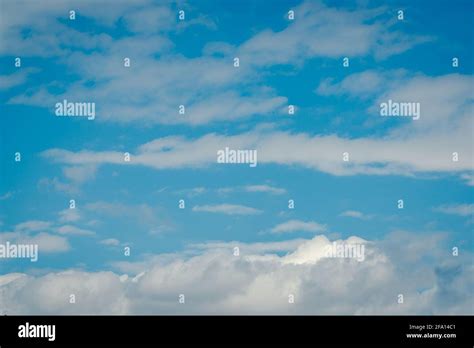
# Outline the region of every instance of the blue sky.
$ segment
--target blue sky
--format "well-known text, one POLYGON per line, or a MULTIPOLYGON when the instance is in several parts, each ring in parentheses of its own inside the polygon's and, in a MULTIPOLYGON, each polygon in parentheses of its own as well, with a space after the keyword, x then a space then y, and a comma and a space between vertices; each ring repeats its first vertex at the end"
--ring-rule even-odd
POLYGON ((0 241, 39 243, 39 260, 2 259, 1 283, 11 302, 0 302, 8 313, 92 313, 308 313, 348 314, 357 313, 472 313, 473 158, 472 117, 473 60, 472 3, 468 1, 392 1, 386 4, 375 1, 274 1, 122 2, 18 1, 0 0, 1 17, 0 72, 1 124, 0 241), (318 247, 330 241, 348 241, 352 235, 371 250, 363 267, 346 259, 342 265, 315 257, 318 247), (389 99, 421 103, 421 119, 380 117, 378 104, 389 99), (216 163, 216 151, 225 147, 258 150, 258 166, 216 163), (96 119, 55 116, 54 105, 64 100, 96 103, 96 119), (81 309, 49 295, 53 288, 57 298, 73 291, 83 293, 81 309), (49 307, 35 303, 27 284, 37 284, 49 307), (187 307, 176 307, 175 296, 184 291, 196 300, 187 307), (298 293, 294 310, 282 304, 288 290, 298 293), (121 306, 106 299, 111 287, 118 288, 121 306), (237 285, 221 277, 221 272, 243 280, 237 285), (406 306, 396 306, 397 293, 406 294, 406 306), (337 292, 321 279, 334 275, 337 292), (233 258, 232 247, 241 246, 241 261, 233 258), (288 104, 296 107, 295 115, 287 115, 288 104), (349 163, 341 160, 345 150, 351 155, 349 163), (98 310, 91 298, 104 299, 98 310), (178 20, 178 10, 185 10, 185 21, 178 20), (123 58, 131 58, 131 67, 123 67, 123 58), (123 162, 123 153, 131 153, 131 162, 123 162), (288 20, 287 11, 295 10, 295 20, 288 20), (184 116, 177 112, 181 103, 187 108, 184 116), (70 199, 76 200, 76 210, 68 209, 70 199), (69 20, 69 10, 76 10, 76 20, 69 20), (459 152, 459 162, 452 162, 452 152, 459 152), (452 247, 459 247, 460 256, 452 256, 452 247), (185 199, 186 209, 179 209, 178 200, 185 199), (295 209, 288 209, 288 199, 295 200, 295 209), (281 294, 270 300, 261 293, 281 294), (404 20, 397 20, 398 10, 404 10, 404 20), (14 67, 15 57, 21 57, 21 67, 14 67), (21 162, 14 162, 15 152, 21 152, 21 162), (351 59, 349 67, 343 67, 343 57, 351 59), (131 256, 124 256, 124 247, 131 247, 131 256), (459 58, 459 66, 452 67, 453 56, 459 58), (398 209, 397 200, 404 199, 404 209, 398 209), (241 59, 239 68, 233 66, 234 57, 241 59), (375 297, 369 306, 360 299, 375 297), (288 266, 298 256, 303 262, 288 266), (290 277, 288 267, 297 267, 290 277))

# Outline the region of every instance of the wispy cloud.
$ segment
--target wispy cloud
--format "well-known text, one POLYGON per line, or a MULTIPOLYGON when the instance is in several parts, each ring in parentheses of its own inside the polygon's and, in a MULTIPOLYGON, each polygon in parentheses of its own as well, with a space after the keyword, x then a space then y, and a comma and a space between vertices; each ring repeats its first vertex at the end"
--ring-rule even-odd
POLYGON ((226 194, 234 192, 246 192, 267 193, 276 195, 280 195, 286 193, 286 189, 268 185, 266 184, 256 184, 254 185, 249 185, 234 187, 225 187, 217 189, 217 192, 221 194, 226 194))
POLYGON ((466 181, 467 185, 470 186, 474 186, 474 176, 473 174, 469 174, 468 173, 461 175, 461 178, 466 181))
POLYGON ((13 196, 13 192, 11 191, 9 191, 4 194, 0 196, 0 200, 6 200, 12 197, 13 196))
POLYGON ((279 195, 286 193, 286 190, 282 188, 279 188, 267 185, 248 185, 243 188, 248 192, 263 192, 272 194, 279 195))
POLYGON ((215 205, 197 205, 192 208, 193 211, 198 212, 219 213, 229 215, 254 215, 263 213, 258 209, 246 206, 233 204, 217 204, 215 205))
POLYGON ((6 5, 5 11, 23 14, 2 23, 5 52, 44 57, 62 57, 58 60, 82 77, 79 81, 70 83, 64 93, 52 94, 46 86, 40 86, 32 93, 18 95, 10 99, 10 103, 50 107, 54 100, 65 98, 82 100, 93 93, 102 111, 97 120, 126 123, 139 120, 148 123, 203 125, 210 122, 235 120, 279 114, 288 103, 287 97, 280 95, 270 86, 260 87, 261 71, 282 64, 291 64, 299 68, 305 60, 320 57, 336 59, 346 55, 353 57, 370 55, 379 59, 406 51, 430 38, 417 35, 406 35, 398 29, 383 8, 352 10, 327 6, 320 2, 308 1, 294 8, 298 20, 285 23, 286 27, 278 31, 264 29, 237 45, 209 41, 201 56, 189 58, 174 51, 169 35, 195 24, 215 30, 216 24, 203 14, 193 13, 194 18, 183 23, 176 23, 176 12, 172 6, 140 3, 114 5, 114 10, 104 11, 101 6, 81 5, 80 16, 98 21, 107 27, 114 27, 120 23, 125 26, 130 34, 118 39, 105 33, 97 34, 79 31, 59 20, 70 8, 67 2, 56 1, 42 7, 29 5, 28 11, 13 2, 6 5), (140 57, 140 64, 134 64, 128 69, 107 63, 129 55, 132 47, 135 55, 140 57), (21 32, 26 27, 36 34, 32 37, 25 37, 21 32), (84 81, 99 81, 100 88, 86 86, 84 81), (238 69, 233 66, 233 57, 239 57, 241 64, 238 69), (186 114, 178 114, 178 105, 186 105, 186 114))
POLYGON ((64 235, 73 235, 90 236, 95 235, 95 232, 70 225, 64 225, 58 228, 57 227, 57 232, 64 235))
POLYGON ((269 232, 277 234, 285 233, 301 231, 308 232, 322 232, 327 230, 326 226, 313 221, 307 221, 307 222, 299 220, 290 220, 283 223, 277 225, 273 227, 269 232))
POLYGON ((372 215, 368 215, 363 213, 359 211, 352 210, 348 210, 341 213, 340 216, 356 218, 356 219, 367 220, 371 219, 374 216, 372 215))
POLYGON ((367 174, 372 175, 411 175, 422 172, 458 173, 462 175, 472 171, 472 163, 473 149, 471 145, 473 127, 470 117, 470 108, 472 104, 468 96, 470 92, 473 78, 455 74, 438 77, 415 77, 402 86, 384 93, 380 98, 388 97, 400 100, 417 100, 421 103, 423 111, 422 119, 392 128, 388 136, 380 137, 373 136, 369 137, 350 138, 334 135, 312 135, 305 133, 256 128, 247 132, 231 136, 209 133, 195 139, 173 136, 156 139, 142 145, 132 154, 133 160, 129 162, 123 162, 123 153, 112 151, 84 151, 74 152, 62 149, 51 149, 42 153, 44 157, 62 164, 75 165, 97 165, 101 164, 144 165, 159 169, 205 167, 216 163, 216 151, 227 146, 234 148, 252 148, 258 150, 259 164, 299 165, 335 175, 367 174), (452 161, 452 152, 457 152, 460 158, 457 162, 452 161), (351 157, 346 163, 342 157, 343 152, 348 152, 351 157), (426 120, 423 115, 429 115, 426 120), (446 133, 446 127, 451 131, 446 133), (451 153, 445 150, 451 148, 451 153))
POLYGON ((444 205, 434 208, 435 211, 440 212, 445 214, 449 214, 463 216, 474 216, 474 204, 452 204, 448 205, 444 205))
POLYGON ((9 242, 19 244, 29 244, 38 245, 38 250, 40 255, 43 253, 51 253, 66 252, 70 250, 70 245, 67 239, 64 237, 45 232, 35 233, 29 233, 21 231, 16 232, 4 232, 0 233, 0 242, 3 243, 9 242))
POLYGON ((24 222, 20 223, 15 226, 15 230, 19 231, 28 232, 39 231, 43 231, 48 229, 51 227, 52 223, 48 221, 34 220, 24 222))
POLYGON ((81 215, 78 208, 75 209, 65 209, 61 211, 58 213, 59 217, 59 222, 64 223, 76 222, 77 221, 81 219, 81 215))
POLYGON ((98 243, 108 246, 118 246, 120 245, 120 241, 117 239, 113 238, 109 238, 107 239, 102 240, 98 243))
POLYGON ((176 191, 177 194, 185 195, 189 197, 194 197, 200 195, 204 193, 208 190, 204 187, 193 187, 195 188, 185 189, 184 189, 176 191))

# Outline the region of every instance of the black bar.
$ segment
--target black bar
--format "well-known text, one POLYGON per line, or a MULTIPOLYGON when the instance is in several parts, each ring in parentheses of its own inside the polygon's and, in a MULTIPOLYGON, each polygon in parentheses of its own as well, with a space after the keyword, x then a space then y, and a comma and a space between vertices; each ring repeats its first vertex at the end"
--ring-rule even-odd
POLYGON ((396 346, 400 345, 449 346, 473 346, 473 316, 468 316, 0 316, 0 348, 27 346, 34 344, 57 346, 62 345, 123 345, 138 346, 148 344, 225 345, 234 344, 283 345, 291 347, 297 345, 374 345, 387 344, 396 346), (47 337, 37 338, 19 338, 19 327, 26 324, 33 325, 55 325, 55 340, 50 342, 47 337), (409 338, 406 334, 455 334, 456 337, 428 338, 409 338))

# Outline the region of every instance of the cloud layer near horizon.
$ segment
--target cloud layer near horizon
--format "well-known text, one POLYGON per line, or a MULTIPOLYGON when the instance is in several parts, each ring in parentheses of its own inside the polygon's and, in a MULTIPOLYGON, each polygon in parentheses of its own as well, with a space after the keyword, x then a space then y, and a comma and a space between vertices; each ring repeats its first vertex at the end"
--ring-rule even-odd
POLYGON ((114 266, 119 273, 110 271, 92 272, 77 270, 53 272, 40 276, 32 276, 18 273, 0 276, 3 294, 0 305, 7 313, 26 314, 65 314, 69 313, 120 314, 148 313, 159 314, 181 313, 200 314, 237 313, 248 314, 421 314, 469 314, 472 309, 473 266, 466 263, 472 255, 455 257, 450 254, 451 250, 443 244, 443 236, 438 234, 419 236, 405 232, 395 232, 383 240, 369 242, 354 236, 335 243, 365 244, 365 259, 362 263, 354 259, 324 258, 324 251, 332 242, 322 235, 306 240, 293 240, 277 243, 242 244, 237 242, 190 245, 191 257, 184 254, 150 256, 139 263, 118 262, 114 266), (240 255, 234 257, 232 249, 239 245, 240 255), (76 304, 69 304, 70 293, 76 296, 76 304), (185 294, 185 304, 178 303, 179 294, 185 294), (404 295, 404 304, 397 303, 399 293, 404 295), (295 303, 288 303, 288 295, 294 295, 295 303), (433 262, 419 262, 427 258, 433 262), (277 249, 287 254, 276 254, 277 249))

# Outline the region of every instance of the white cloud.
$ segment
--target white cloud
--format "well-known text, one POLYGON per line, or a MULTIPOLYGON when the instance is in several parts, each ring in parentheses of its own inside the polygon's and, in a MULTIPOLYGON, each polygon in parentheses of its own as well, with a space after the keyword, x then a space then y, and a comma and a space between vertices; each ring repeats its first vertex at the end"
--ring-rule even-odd
POLYGON ((63 237, 55 235, 50 234, 45 232, 41 232, 36 234, 32 234, 24 232, 2 232, 0 235, 0 242, 4 243, 8 241, 11 243, 20 244, 34 244, 38 245, 38 250, 41 258, 41 253, 50 253, 65 252, 69 250, 70 246, 67 239, 63 237))
POLYGON ((70 225, 64 225, 57 228, 56 231, 61 234, 66 235, 75 235, 90 236, 95 235, 95 232, 70 225))
POLYGON ((103 222, 107 220, 103 217, 111 217, 116 221, 122 221, 128 224, 131 220, 135 224, 135 228, 150 234, 159 234, 168 232, 174 229, 174 224, 161 207, 144 203, 138 204, 131 204, 116 202, 97 201, 85 204, 84 208, 90 219, 95 218, 103 222))
POLYGON ((17 243, 33 244, 37 244, 39 249, 39 253, 65 252, 69 250, 70 246, 66 238, 42 232, 36 235, 29 237, 20 237, 17 241, 17 243))
POLYGON ((227 194, 235 192, 240 192, 242 191, 247 192, 270 193, 268 194, 280 195, 286 193, 287 191, 283 188, 276 187, 265 184, 257 184, 253 185, 248 185, 236 187, 222 187, 217 189, 217 193, 222 194, 227 194))
POLYGON ((307 222, 299 220, 290 220, 279 224, 274 227, 269 231, 276 234, 292 232, 300 231, 313 232, 321 232, 326 230, 326 226, 313 221, 309 221, 307 222))
POLYGON ((181 139, 177 142, 164 138, 158 140, 171 147, 168 151, 142 149, 137 153, 132 155, 134 160, 127 164, 123 163, 123 154, 119 152, 99 152, 85 151, 75 152, 59 149, 52 149, 43 153, 45 157, 60 163, 92 163, 101 164, 110 163, 120 165, 145 165, 158 169, 201 167, 216 163, 216 151, 226 146, 237 148, 256 148, 259 156, 259 164, 272 163, 284 165, 299 165, 336 175, 370 174, 377 175, 404 174, 413 174, 417 172, 455 172, 471 170, 472 165, 469 160, 472 150, 466 142, 469 129, 460 130, 454 138, 448 133, 439 135, 435 142, 434 137, 422 136, 405 139, 387 138, 383 139, 373 138, 345 139, 334 135, 328 136, 311 136, 305 133, 293 134, 285 132, 261 133, 254 131, 234 136, 225 136, 210 134, 194 140, 181 139), (452 162, 448 148, 458 149, 465 157, 458 162, 452 162), (342 153, 350 151, 350 162, 342 162, 342 153))
POLYGON ((63 169, 63 173, 66 178, 72 181, 77 184, 80 184, 84 182, 93 178, 94 178, 96 171, 96 166, 92 165, 88 165, 86 166, 76 166, 64 167, 63 169))
POLYGON ((192 140, 174 136, 156 139, 140 146, 132 156, 132 161, 124 164, 122 152, 104 151, 100 152, 86 151, 73 152, 61 149, 51 149, 44 152, 43 156, 59 163, 73 165, 101 164, 106 163, 126 165, 145 165, 156 169, 202 167, 216 163, 216 151, 225 147, 257 149, 259 164, 299 165, 335 175, 367 174, 372 175, 414 175, 418 173, 458 173, 462 175, 472 171, 474 158, 472 143, 473 124, 470 117, 472 106, 469 96, 472 81, 471 77, 454 74, 440 77, 416 77, 402 86, 385 93, 379 99, 390 98, 397 100, 414 100, 421 103, 422 113, 420 120, 409 122, 397 127, 393 127, 387 135, 374 137, 345 138, 337 135, 314 135, 257 128, 248 132, 230 136, 211 133, 192 140), (345 152, 349 152, 350 158, 349 162, 344 162, 341 155, 345 152), (452 152, 459 152, 459 162, 452 161, 452 152))
MULTIPOLYGON (((323 260, 328 256, 328 250, 332 245, 331 241, 323 235, 315 237, 309 241, 305 243, 300 244, 294 252, 282 258, 282 263, 299 264, 314 264, 323 260)), ((358 237, 353 236, 345 240, 338 240, 333 242, 335 243, 352 245, 361 244, 367 244, 367 241, 358 237)))
POLYGON ((202 194, 206 192, 208 190, 204 187, 194 187, 194 188, 178 190, 176 193, 182 195, 186 195, 189 197, 194 197, 202 194))
POLYGON ((153 207, 147 204, 136 204, 138 205, 125 204, 117 202, 111 202, 99 201, 97 202, 87 203, 84 208, 88 211, 96 214, 109 216, 116 217, 121 217, 132 218, 142 223, 151 224, 155 224, 157 221, 157 214, 153 207))
POLYGON ((170 8, 163 6, 159 7, 155 7, 138 9, 130 13, 125 14, 124 20, 130 30, 136 33, 144 33, 157 32, 163 30, 171 30, 176 21, 176 15, 170 8))
POLYGON ((72 184, 70 184, 63 182, 56 177, 52 177, 54 178, 42 178, 39 180, 37 185, 39 190, 46 190, 48 191, 53 190, 55 191, 62 192, 70 194, 77 194, 78 192, 78 187, 72 184))
POLYGON ((24 68, 22 69, 17 71, 9 75, 0 75, 0 90, 4 89, 8 89, 24 84, 32 73, 39 71, 39 69, 33 68, 24 68))
POLYGON ((81 215, 78 208, 72 209, 67 208, 63 210, 58 213, 59 217, 58 221, 61 223, 65 223, 76 222, 81 219, 81 215))
MULTIPOLYGON (((198 255, 151 256, 148 262, 138 262, 133 273, 67 271, 38 276, 11 274, 0 276, 1 291, 0 308, 11 314, 232 314, 462 314, 471 314, 473 303, 471 292, 474 277, 470 261, 472 256, 467 251, 456 258, 447 256, 444 239, 437 234, 397 233, 383 240, 368 242, 355 236, 338 242, 365 243, 366 256, 362 263, 352 259, 324 258, 322 253, 331 241, 321 235, 313 239, 272 243, 268 248, 263 242, 257 247, 252 244, 242 244, 240 256, 232 256, 232 242, 215 242, 192 247, 201 251, 198 255), (72 292, 81 306, 71 306, 65 298, 72 292), (272 248, 288 250, 286 255, 267 254, 272 248), (186 305, 179 305, 177 296, 182 293, 186 295, 186 305), (405 302, 401 305, 396 302, 398 293, 403 293, 405 302), (295 304, 288 304, 288 294, 294 294, 295 304)), ((131 271, 132 265, 122 264, 131 271)))
POLYGON ((69 85, 63 94, 51 95, 46 84, 38 87, 32 92, 20 94, 10 99, 9 103, 41 106, 51 108, 58 99, 87 100, 92 94, 98 106, 97 120, 126 123, 139 120, 147 124, 180 124, 201 125, 215 121, 230 121, 279 114, 287 102, 287 97, 278 95, 271 87, 259 87, 265 67, 281 64, 293 64, 299 66, 307 59, 318 57, 338 58, 347 54, 352 57, 372 55, 378 58, 403 52, 428 38, 403 35, 384 14, 387 9, 380 8, 355 11, 325 6, 322 2, 306 2, 295 8, 298 18, 281 31, 262 30, 237 47, 221 42, 210 42, 203 50, 203 56, 190 58, 176 54, 168 33, 181 31, 193 24, 215 29, 215 23, 197 12, 184 23, 177 22, 175 9, 167 4, 160 6, 148 2, 120 3, 111 10, 106 2, 82 5, 78 16, 89 18, 109 27, 124 25, 131 34, 116 40, 107 34, 94 34, 77 31, 74 27, 59 21, 66 18, 72 3, 53 1, 44 6, 23 5, 22 1, 4 5, 4 13, 16 13, 2 24, 3 51, 29 56, 60 57, 58 63, 64 64, 82 79, 69 85), (133 50, 131 69, 124 69, 122 59, 129 56, 133 50), (237 69, 232 66, 234 56, 240 57, 241 66, 237 69), (186 106, 186 113, 179 116, 177 107, 182 104, 186 106), (94 81, 99 88, 85 86, 85 81, 94 81), (23 36, 21 30, 28 27, 32 35, 23 36))
POLYGON ((19 276, 2 286, 5 296, 0 297, 0 308, 8 314, 17 313, 72 314, 76 313, 89 314, 126 314, 129 310, 128 305, 129 301, 125 295, 125 288, 119 276, 111 272, 104 272, 90 273, 78 271, 66 271, 55 273, 50 273, 41 277, 34 277, 26 275, 19 276), (75 295, 77 301, 75 305, 69 304, 69 297, 71 293, 75 295))
POLYGON ((474 204, 452 204, 450 205, 445 205, 434 208, 435 211, 443 213, 448 214, 463 216, 474 216, 474 204))
POLYGON ((120 245, 120 241, 114 238, 110 238, 102 240, 98 243, 108 246, 116 246, 120 245))
POLYGON ((252 215, 261 214, 262 212, 261 210, 246 206, 241 205, 229 204, 218 204, 214 205, 198 205, 193 207, 192 210, 197 212, 220 213, 230 215, 252 215))
POLYGON ((402 70, 388 71, 367 70, 349 75, 339 82, 335 82, 332 78, 322 80, 316 90, 317 94, 325 96, 336 95, 346 95, 363 99, 367 99, 372 98, 383 91, 392 89, 404 82, 407 78, 407 72, 402 70))
POLYGON ((267 30, 262 31, 241 45, 236 54, 253 65, 295 64, 307 58, 318 57, 325 57, 340 58, 345 56, 354 57, 372 54, 377 58, 382 58, 405 51, 417 44, 431 40, 427 37, 407 36, 397 31, 390 19, 382 19, 381 15, 387 10, 380 8, 368 10, 352 11, 342 8, 333 8, 325 6, 322 2, 308 1, 295 8, 295 20, 290 22, 288 27, 278 32, 267 30))
POLYGON ((243 188, 248 192, 262 192, 279 195, 286 193, 286 190, 282 188, 273 187, 268 185, 248 185, 243 188))
POLYGON ((31 220, 21 223, 20 223, 15 226, 15 230, 25 232, 39 231, 48 229, 51 227, 51 223, 47 221, 35 220, 31 220))
POLYGON ((352 210, 348 210, 341 213, 340 216, 356 218, 356 219, 367 220, 371 219, 374 216, 370 215, 367 215, 359 211, 352 210))
POLYGON ((291 239, 293 240, 288 240, 276 242, 261 242, 245 243, 237 241, 226 242, 218 241, 210 241, 203 243, 193 243, 186 246, 192 252, 196 250, 200 251, 204 250, 228 252, 238 246, 242 253, 250 255, 272 252, 280 252, 284 251, 287 252, 295 250, 300 245, 308 241, 306 239, 291 239))

